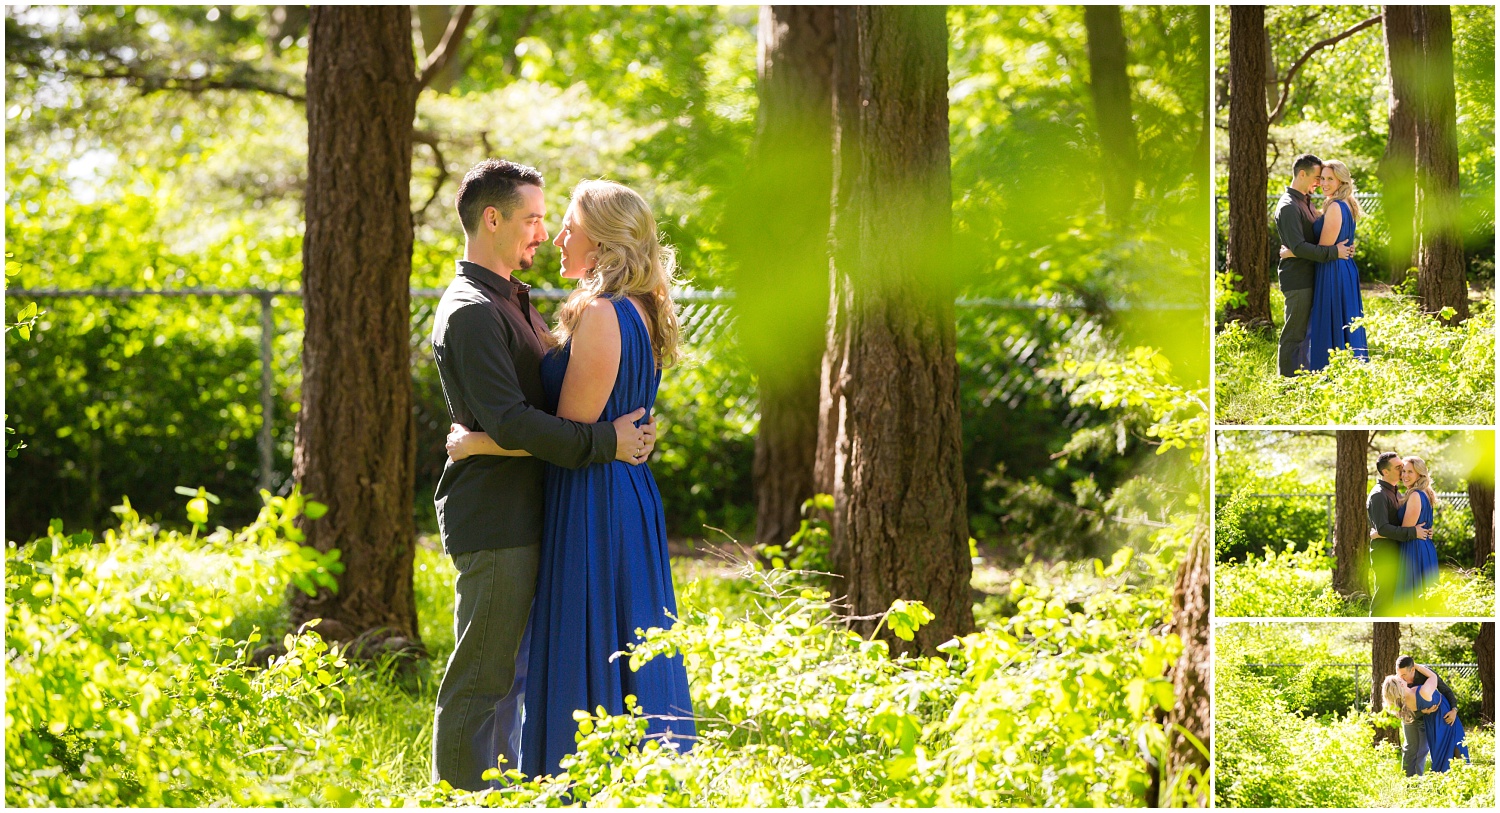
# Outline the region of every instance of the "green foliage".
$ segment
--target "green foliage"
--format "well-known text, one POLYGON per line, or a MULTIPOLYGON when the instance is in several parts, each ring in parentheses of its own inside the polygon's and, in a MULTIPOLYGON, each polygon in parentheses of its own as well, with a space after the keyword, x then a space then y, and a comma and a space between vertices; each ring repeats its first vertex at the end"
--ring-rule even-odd
POLYGON ((1494 311, 1491 299, 1474 302, 1472 318, 1452 328, 1423 313, 1414 299, 1398 295, 1366 297, 1364 325, 1369 339, 1370 362, 1360 362, 1347 352, 1335 351, 1324 369, 1286 379, 1277 374, 1275 337, 1250 332, 1237 323, 1228 324, 1216 337, 1217 421, 1230 424, 1488 424, 1494 415, 1494 311))
POLYGON ((238 640, 223 636, 235 616, 281 602, 289 583, 312 594, 319 586, 334 588, 335 564, 297 545, 290 531, 302 498, 270 498, 258 521, 236 534, 222 528, 202 539, 145 525, 127 503, 117 508, 121 523, 95 544, 89 531, 66 537, 57 522, 46 536, 7 550, 6 802, 11 805, 81 805, 183 806, 342 803, 347 774, 360 768, 330 746, 337 738, 345 660, 310 631, 284 636, 285 651, 260 670, 245 666, 246 655, 262 637, 257 630, 238 640))
MULTIPOLYGON (((408 800, 428 804, 474 801, 503 806, 555 805, 569 799, 598 805, 711 806, 939 805, 970 806, 1135 804, 1148 783, 1140 743, 1159 753, 1162 734, 1152 715, 1174 704, 1172 685, 1163 675, 1181 647, 1175 635, 1160 632, 1169 601, 1161 576, 1181 548, 1167 539, 1153 557, 1120 556, 1080 593, 1058 594, 1048 583, 1014 585, 1018 614, 948 645, 946 657, 891 659, 884 643, 849 633, 823 593, 798 587, 794 574, 774 569, 753 575, 769 602, 761 612, 741 621, 684 599, 680 619, 670 630, 648 629, 646 641, 631 653, 632 665, 675 652, 684 656, 695 697, 700 739, 687 755, 660 741, 640 742, 645 722, 632 716, 609 717, 579 713, 579 753, 563 761, 563 775, 527 781, 515 773, 506 789, 470 795, 437 789, 408 800)), ((885 618, 889 624, 914 628, 931 616, 918 604, 899 601, 885 618)))
MULTIPOLYGON (((1473 762, 1456 761, 1448 773, 1406 778, 1402 772, 1399 746, 1385 742, 1375 745, 1376 728, 1390 729, 1392 717, 1368 713, 1366 696, 1358 709, 1338 708, 1353 676, 1345 678, 1332 671, 1309 669, 1295 675, 1262 673, 1243 666, 1248 663, 1264 663, 1310 656, 1285 651, 1277 635, 1271 648, 1245 625, 1233 625, 1216 635, 1215 733, 1216 805, 1226 807, 1492 807, 1494 803, 1494 728, 1466 724, 1466 740, 1473 762)), ((1368 639, 1362 657, 1368 663, 1368 639)))
POLYGON ((1291 545, 1280 551, 1267 547, 1263 557, 1251 556, 1243 563, 1219 561, 1215 563, 1215 614, 1221 617, 1314 617, 1364 614, 1359 606, 1346 603, 1332 588, 1332 557, 1327 554, 1325 541, 1319 540, 1300 550, 1291 545))
POLYGON ((1253 498, 1247 489, 1233 493, 1220 503, 1215 528, 1216 561, 1223 563, 1242 561, 1264 548, 1285 546, 1289 550, 1303 550, 1325 545, 1331 532, 1328 499, 1321 496, 1274 498, 1253 498))
POLYGON ((834 508, 833 496, 826 494, 818 494, 804 502, 801 508, 802 518, 797 531, 785 544, 756 544, 755 553, 771 568, 823 574, 832 573, 833 568, 830 557, 831 531, 829 524, 821 517, 830 515, 834 508))

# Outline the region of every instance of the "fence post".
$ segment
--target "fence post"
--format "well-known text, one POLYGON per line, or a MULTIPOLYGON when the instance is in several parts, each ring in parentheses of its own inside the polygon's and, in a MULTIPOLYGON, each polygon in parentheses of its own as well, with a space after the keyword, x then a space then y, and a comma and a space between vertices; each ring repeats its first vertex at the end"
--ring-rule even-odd
POLYGON ((258 440, 260 458, 259 489, 270 491, 272 484, 274 440, 273 433, 274 411, 273 386, 273 346, 275 331, 272 292, 260 289, 257 293, 261 305, 260 324, 261 331, 260 354, 261 369, 260 392, 262 419, 258 440))

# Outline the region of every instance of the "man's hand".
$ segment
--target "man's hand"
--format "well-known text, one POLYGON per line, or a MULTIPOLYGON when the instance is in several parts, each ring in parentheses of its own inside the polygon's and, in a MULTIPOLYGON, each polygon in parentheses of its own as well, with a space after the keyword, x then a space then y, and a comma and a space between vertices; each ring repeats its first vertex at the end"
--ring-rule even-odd
POLYGON ((1457 715, 1456 709, 1452 709, 1444 716, 1445 723, 1448 725, 1453 725, 1457 715))
POLYGON ((635 421, 645 416, 645 409, 641 408, 614 420, 617 442, 616 460, 636 465, 644 461, 646 455, 651 450, 648 441, 648 433, 654 438, 654 426, 649 430, 635 425, 635 421))
POLYGON ((655 416, 654 413, 651 418, 643 425, 640 427, 646 434, 646 450, 642 457, 643 462, 649 458, 654 450, 654 446, 657 435, 655 416))
POLYGON ((1354 249, 1351 242, 1346 242, 1338 244, 1338 256, 1343 259, 1351 259, 1354 255, 1354 249))
POLYGON ((1432 530, 1423 526, 1416 526, 1417 538, 1425 540, 1431 539, 1433 534, 1432 530))

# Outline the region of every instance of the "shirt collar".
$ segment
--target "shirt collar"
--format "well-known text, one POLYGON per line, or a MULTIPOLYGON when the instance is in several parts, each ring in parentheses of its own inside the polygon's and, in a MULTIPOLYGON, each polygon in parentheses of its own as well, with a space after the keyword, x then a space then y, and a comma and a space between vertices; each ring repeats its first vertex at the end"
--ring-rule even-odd
POLYGON ((1397 487, 1387 482, 1382 479, 1377 481, 1379 486, 1384 490, 1395 491, 1397 487))
POLYGON ((505 298, 513 300, 518 299, 518 295, 530 291, 530 286, 513 278, 507 278, 483 266, 471 261, 459 259, 457 263, 458 273, 462 274, 489 288, 496 293, 505 298))
POLYGON ((1294 200, 1305 201, 1309 200, 1308 195, 1299 191, 1293 187, 1288 186, 1287 189, 1287 194, 1291 196, 1294 200))

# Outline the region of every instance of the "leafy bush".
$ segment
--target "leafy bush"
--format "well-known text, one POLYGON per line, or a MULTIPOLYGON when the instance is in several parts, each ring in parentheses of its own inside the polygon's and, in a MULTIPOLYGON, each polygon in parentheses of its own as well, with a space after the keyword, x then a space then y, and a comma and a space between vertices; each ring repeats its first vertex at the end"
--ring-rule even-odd
MULTIPOLYGON (((686 755, 659 741, 640 742, 646 724, 638 717, 579 714, 579 749, 556 777, 527 780, 512 772, 505 790, 457 795, 441 788, 412 800, 430 804, 473 800, 496 806, 556 804, 569 799, 600 805, 715 806, 941 805, 952 806, 1137 804, 1149 781, 1140 747, 1158 755, 1164 741, 1152 715, 1174 704, 1172 684, 1164 675, 1181 644, 1161 629, 1170 608, 1163 573, 1178 549, 1170 539, 1155 556, 1132 558, 1127 548, 1107 567, 1100 562, 1087 595, 1060 595, 1047 584, 1015 584, 1017 615, 949 644, 947 657, 891 659, 884 642, 864 640, 846 629, 824 593, 798 587, 795 574, 774 569, 756 575, 770 602, 757 617, 733 621, 718 610, 683 601, 681 619, 669 630, 652 629, 630 655, 633 665, 673 652, 683 654, 694 693, 700 739, 686 755)), ((897 601, 885 620, 903 638, 931 616, 920 605, 897 601)))
POLYGON ((1254 499, 1246 489, 1231 494, 1220 503, 1215 528, 1216 560, 1221 563, 1243 561, 1268 546, 1284 547, 1288 550, 1307 550, 1317 545, 1325 545, 1330 531, 1326 499, 1318 497, 1254 499))
POLYGON ((1215 588, 1214 592, 1215 614, 1221 617, 1315 617, 1365 614, 1357 607, 1347 604, 1332 588, 1333 558, 1326 553, 1326 542, 1319 541, 1300 551, 1290 545, 1280 551, 1267 547, 1262 557, 1250 556, 1242 563, 1217 561, 1214 570, 1215 588))
POLYGON ((257 522, 237 534, 222 528, 204 538, 159 530, 143 524, 128 503, 116 509, 122 521, 96 544, 88 531, 66 537, 56 523, 47 536, 7 551, 6 803, 19 806, 64 805, 204 806, 214 804, 255 805, 346 802, 346 775, 358 770, 335 748, 344 659, 310 631, 284 637, 285 652, 260 670, 246 667, 246 655, 262 636, 255 631, 238 640, 222 636, 237 616, 280 604, 289 584, 310 592, 333 583, 338 557, 299 546, 293 520, 302 505, 300 496, 269 499, 257 522))
POLYGON ((1364 323, 1369 340, 1371 362, 1360 362, 1346 352, 1333 352, 1326 368, 1285 379, 1276 372, 1276 337, 1247 331, 1237 323, 1228 324, 1216 337, 1217 420, 1229 424, 1488 424, 1494 417, 1494 307, 1490 298, 1471 302, 1472 317, 1459 326, 1449 328, 1432 316, 1423 314, 1414 298, 1395 294, 1366 297, 1364 323))

